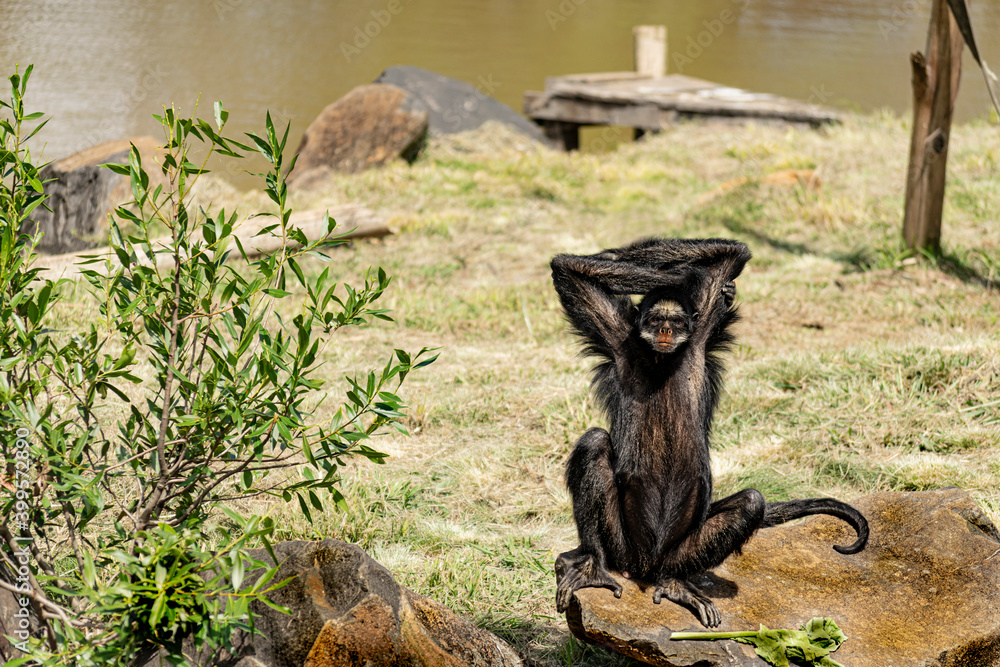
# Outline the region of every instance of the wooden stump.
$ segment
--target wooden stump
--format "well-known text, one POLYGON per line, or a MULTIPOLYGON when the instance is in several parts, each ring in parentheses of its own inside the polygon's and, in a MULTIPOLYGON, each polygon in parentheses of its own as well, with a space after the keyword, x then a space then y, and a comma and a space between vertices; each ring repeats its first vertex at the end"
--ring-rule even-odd
POLYGON ((37 248, 41 252, 52 255, 94 248, 106 238, 108 214, 116 207, 129 201, 132 197, 129 179, 99 165, 107 163, 128 164, 129 151, 133 144, 138 149, 152 181, 151 190, 158 184, 165 184, 161 172, 154 162, 162 152, 160 148, 163 142, 147 135, 106 142, 83 150, 43 167, 40 173, 47 199, 45 206, 37 208, 21 230, 32 236, 37 230, 44 233, 37 248))
POLYGON ((946 167, 951 121, 961 73, 962 36, 946 0, 934 0, 931 15, 926 54, 916 52, 911 55, 914 114, 907 178, 903 234, 906 243, 910 249, 938 250, 940 244, 941 222, 945 187, 946 167))
POLYGON ((643 26, 634 26, 633 31, 634 56, 635 72, 655 78, 663 77, 666 73, 667 41, 666 27, 661 25, 647 25, 643 26))

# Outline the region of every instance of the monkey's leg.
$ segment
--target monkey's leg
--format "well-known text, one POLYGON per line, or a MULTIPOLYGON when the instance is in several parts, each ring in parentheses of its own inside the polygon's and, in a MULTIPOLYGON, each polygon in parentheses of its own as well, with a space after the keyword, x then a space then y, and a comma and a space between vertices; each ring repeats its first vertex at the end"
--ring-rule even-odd
POLYGON ((700 589, 688 580, 690 576, 710 569, 720 564, 731 554, 739 551, 763 522, 765 507, 764 495, 754 489, 746 489, 710 505, 708 518, 703 525, 665 554, 660 570, 661 575, 654 590, 653 601, 658 604, 663 597, 692 610, 705 627, 716 627, 721 621, 721 616, 714 604, 700 589))
POLYGON ((572 499, 574 516, 581 544, 578 548, 559 555, 555 564, 557 579, 557 612, 566 611, 575 590, 587 587, 602 587, 611 589, 617 598, 621 596, 622 588, 607 572, 607 546, 613 548, 624 543, 618 505, 618 495, 610 462, 611 440, 606 430, 594 428, 587 431, 577 443, 567 464, 566 480, 572 499))

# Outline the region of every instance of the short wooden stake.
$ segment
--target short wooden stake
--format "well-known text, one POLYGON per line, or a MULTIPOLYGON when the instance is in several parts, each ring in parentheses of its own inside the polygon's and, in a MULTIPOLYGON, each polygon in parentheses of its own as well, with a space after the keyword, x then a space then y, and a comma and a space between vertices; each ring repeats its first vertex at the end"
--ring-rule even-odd
POLYGON ((633 27, 634 51, 635 71, 640 74, 656 78, 665 76, 666 72, 667 52, 667 39, 666 26, 658 25, 646 25, 633 27))
POLYGON ((961 74, 962 36, 946 0, 933 0, 926 50, 926 55, 918 52, 911 55, 914 116, 907 177, 903 231, 904 240, 909 248, 937 251, 940 246, 941 228, 950 127, 961 74))

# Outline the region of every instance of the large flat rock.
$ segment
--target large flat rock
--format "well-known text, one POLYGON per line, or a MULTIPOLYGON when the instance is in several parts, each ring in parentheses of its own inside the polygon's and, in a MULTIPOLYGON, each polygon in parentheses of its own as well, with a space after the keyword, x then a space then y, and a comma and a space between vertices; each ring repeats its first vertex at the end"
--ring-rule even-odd
MULTIPOLYGON (((742 551, 704 578, 704 587, 723 615, 721 630, 756 630, 761 623, 770 628, 797 628, 814 616, 832 617, 850 639, 831 657, 850 667, 979 667, 1000 665, 1000 534, 966 492, 955 488, 917 493, 878 493, 853 503, 870 521, 871 537, 867 548, 857 555, 839 555, 831 546, 852 542, 854 534, 844 523, 825 516, 760 531, 742 551)), ((671 603, 652 604, 651 590, 643 590, 636 582, 619 578, 625 588, 620 601, 604 588, 579 590, 566 616, 571 630, 580 638, 655 665, 712 667, 727 665, 764 665, 750 647, 733 642, 670 641, 670 631, 704 630, 689 611, 671 603)))

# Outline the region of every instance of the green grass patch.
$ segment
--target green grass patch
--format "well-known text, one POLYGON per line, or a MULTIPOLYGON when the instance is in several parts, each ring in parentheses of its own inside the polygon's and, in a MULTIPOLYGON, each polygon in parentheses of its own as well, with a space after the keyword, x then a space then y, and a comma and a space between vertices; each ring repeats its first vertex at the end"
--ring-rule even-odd
MULTIPOLYGON (((359 543, 414 591, 430 596, 513 643, 533 666, 636 664, 575 641, 555 612, 553 560, 577 542, 562 467, 571 447, 587 428, 606 425, 589 395, 591 360, 581 358, 552 291, 548 262, 556 252, 589 253, 648 235, 733 237, 748 243, 755 255, 737 284, 743 314, 713 432, 717 496, 755 486, 773 501, 822 495, 850 499, 875 491, 915 491, 957 485, 967 489, 995 521, 1000 519, 1000 290, 1000 222, 994 214, 1000 203, 1000 139, 992 126, 954 127, 942 256, 913 256, 899 241, 908 138, 907 122, 885 114, 850 118, 842 125, 818 132, 777 127, 680 125, 608 153, 561 153, 530 146, 494 127, 470 136, 435 139, 416 163, 332 178, 323 188, 296 195, 299 209, 352 201, 373 208, 400 232, 380 242, 358 242, 330 253, 339 280, 356 283, 368 266, 384 266, 394 280, 384 299, 395 319, 333 338, 326 347, 324 372, 332 393, 353 370, 385 361, 393 348, 441 347, 441 359, 409 378, 401 393, 412 409, 406 424, 414 436, 381 438, 375 447, 390 454, 386 465, 352 464, 341 471, 349 511, 319 516, 311 528, 293 505, 263 500, 244 504, 239 511, 272 514, 284 539, 333 537, 359 543), (764 175, 786 169, 815 169, 820 187, 765 185, 764 175), (739 177, 747 182, 720 192, 720 186, 739 177)), ((57 312, 56 327, 90 320, 74 291, 57 312)), ((227 208, 240 203, 234 194, 216 191, 227 208)))

